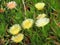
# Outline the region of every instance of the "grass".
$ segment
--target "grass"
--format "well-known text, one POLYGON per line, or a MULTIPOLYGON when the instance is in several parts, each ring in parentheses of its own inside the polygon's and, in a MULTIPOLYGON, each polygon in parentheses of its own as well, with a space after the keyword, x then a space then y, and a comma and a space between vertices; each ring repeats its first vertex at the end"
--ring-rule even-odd
POLYGON ((0 45, 60 45, 60 4, 59 0, 25 0, 23 4, 22 0, 13 0, 16 1, 17 5, 17 7, 16 8, 11 10, 7 9, 6 4, 8 2, 13 1, 11 0, 1 0, 0 3, 0 8, 2 8, 6 11, 3 12, 2 13, 0 9, 0 45), (33 25, 33 27, 27 31, 23 29, 22 32, 23 34, 24 32, 24 40, 23 41, 19 43, 15 43, 10 40, 11 36, 7 31, 8 31, 9 27, 13 25, 14 24, 20 24, 21 26, 22 21, 26 18, 31 18, 35 20, 35 18, 37 15, 38 14, 41 13, 46 13, 48 18, 50 18, 50 23, 44 27, 43 28, 44 28, 42 32, 42 28, 40 28, 37 27, 33 25), (39 2, 43 2, 47 4, 46 5, 43 11, 41 11, 35 10, 37 9, 33 6, 37 3, 39 2), (26 9, 24 7, 25 5, 26 9), (44 32, 43 34, 41 33, 44 32))

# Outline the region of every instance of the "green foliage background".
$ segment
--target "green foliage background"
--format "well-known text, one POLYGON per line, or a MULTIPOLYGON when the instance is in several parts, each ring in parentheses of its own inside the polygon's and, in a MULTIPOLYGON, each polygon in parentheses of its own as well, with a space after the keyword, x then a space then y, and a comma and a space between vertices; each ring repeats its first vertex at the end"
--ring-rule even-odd
MULTIPOLYGON (((24 11, 24 7, 22 2, 22 0, 2 0, 0 1, 0 8, 3 8, 6 11, 2 13, 0 13, 0 38, 1 38, 0 40, 3 38, 4 38, 5 40, 9 40, 10 35, 7 32, 10 26, 12 26, 13 24, 20 24, 20 26, 23 20, 25 19, 25 17, 27 18, 31 18, 35 20, 36 15, 37 16, 39 13, 46 13, 48 17, 50 18, 50 23, 44 27, 44 32, 45 32, 45 35, 46 37, 44 37, 44 35, 42 34, 42 29, 41 28, 38 28, 34 26, 33 27, 32 29, 29 29, 29 31, 26 31, 26 30, 22 30, 22 33, 24 33, 25 37, 23 41, 17 45, 60 45, 60 0, 25 0, 26 8, 27 8, 26 12, 24 11), (34 7, 35 4, 39 2, 43 2, 46 3, 45 9, 43 11, 39 11, 34 7), (10 1, 16 1, 17 5, 16 9, 12 9, 12 10, 7 9, 6 4, 7 2, 10 2, 10 1), (26 16, 25 16, 25 13, 26 13, 26 16), (9 36, 8 35, 9 35, 9 36), (5 38, 4 37, 5 37, 5 38)), ((11 42, 8 42, 8 44, 6 44, 7 43, 7 41, 6 41, 6 43, 2 44, 5 45, 5 44, 8 45, 11 44, 12 45, 11 42)), ((16 44, 16 43, 15 44, 16 44)))

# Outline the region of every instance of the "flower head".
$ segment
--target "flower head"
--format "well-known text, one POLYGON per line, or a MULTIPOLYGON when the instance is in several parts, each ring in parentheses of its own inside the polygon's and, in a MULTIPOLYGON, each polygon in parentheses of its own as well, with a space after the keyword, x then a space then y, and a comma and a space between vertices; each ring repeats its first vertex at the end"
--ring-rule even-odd
POLYGON ((12 36, 11 40, 14 42, 18 43, 22 41, 24 37, 24 35, 20 33, 21 34, 15 35, 17 36, 12 36))
POLYGON ((46 17, 46 14, 42 13, 44 14, 39 14, 37 17, 37 19, 44 18, 46 17))
POLYGON ((35 6, 38 10, 42 10, 44 8, 45 4, 46 3, 39 3, 35 4, 35 6))
POLYGON ((19 33, 20 30, 21 32, 21 28, 19 24, 17 24, 13 25, 11 28, 10 26, 9 32, 14 35, 19 33))
POLYGON ((49 23, 49 18, 40 18, 42 19, 38 19, 35 24, 36 24, 37 27, 43 27, 49 23))
POLYGON ((17 5, 15 1, 10 1, 12 2, 8 2, 7 5, 8 8, 11 9, 15 8, 17 5))
POLYGON ((24 29, 28 29, 32 27, 33 23, 33 19, 27 19, 23 21, 22 26, 24 29))

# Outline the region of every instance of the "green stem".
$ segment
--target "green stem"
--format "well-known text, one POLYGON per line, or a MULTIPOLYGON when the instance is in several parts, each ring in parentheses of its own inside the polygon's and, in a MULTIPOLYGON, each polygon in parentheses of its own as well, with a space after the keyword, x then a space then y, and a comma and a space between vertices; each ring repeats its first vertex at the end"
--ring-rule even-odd
POLYGON ((24 8, 24 16, 26 20, 26 11, 25 0, 22 0, 22 1, 24 8))
POLYGON ((47 37, 47 33, 45 29, 44 31, 44 27, 42 27, 42 32, 44 37, 47 37))

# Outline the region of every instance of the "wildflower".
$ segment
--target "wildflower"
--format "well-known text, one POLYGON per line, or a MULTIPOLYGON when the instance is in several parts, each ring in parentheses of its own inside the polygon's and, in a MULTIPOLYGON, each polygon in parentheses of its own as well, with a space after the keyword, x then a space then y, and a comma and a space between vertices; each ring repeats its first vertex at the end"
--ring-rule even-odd
POLYGON ((21 32, 21 28, 19 24, 17 24, 13 25, 11 28, 10 26, 9 32, 14 35, 19 33, 20 30, 21 32))
POLYGON ((40 14, 37 16, 37 20, 38 19, 46 17, 46 14, 42 13, 44 14, 40 14))
POLYGON ((15 36, 12 36, 11 40, 14 42, 18 43, 22 41, 24 37, 25 36, 21 33, 15 36))
POLYGON ((42 27, 48 24, 49 22, 49 18, 40 18, 42 19, 38 19, 35 24, 36 24, 37 27, 42 27))
POLYGON ((39 3, 35 4, 35 6, 38 10, 42 10, 44 8, 45 4, 46 3, 39 3))
POLYGON ((22 26, 24 29, 28 29, 32 27, 33 23, 33 19, 27 19, 23 21, 22 26))
POLYGON ((8 2, 7 5, 8 9, 12 9, 16 7, 17 5, 15 1, 10 1, 12 2, 8 2))

